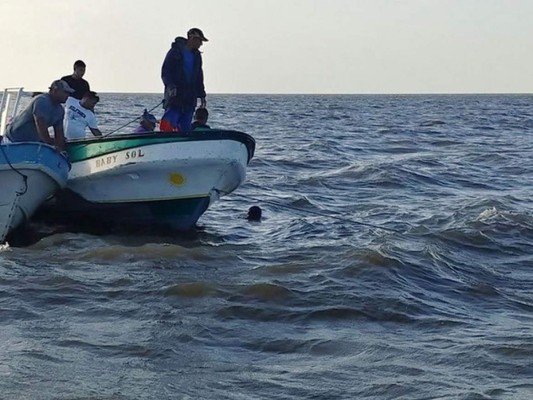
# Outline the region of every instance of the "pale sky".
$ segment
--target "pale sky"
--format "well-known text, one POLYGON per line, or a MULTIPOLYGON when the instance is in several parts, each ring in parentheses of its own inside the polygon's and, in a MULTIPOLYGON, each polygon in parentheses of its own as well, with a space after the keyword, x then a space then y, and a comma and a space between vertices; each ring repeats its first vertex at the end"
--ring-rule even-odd
POLYGON ((72 73, 72 63, 79 58, 87 63, 86 77, 93 90, 100 92, 162 92, 160 70, 165 54, 176 36, 184 36, 190 27, 199 27, 210 40, 202 46, 206 91, 213 93, 533 93, 533 0, 181 0, 0 0, 1 33, 0 87, 23 86, 28 90, 45 90, 54 79, 72 73))

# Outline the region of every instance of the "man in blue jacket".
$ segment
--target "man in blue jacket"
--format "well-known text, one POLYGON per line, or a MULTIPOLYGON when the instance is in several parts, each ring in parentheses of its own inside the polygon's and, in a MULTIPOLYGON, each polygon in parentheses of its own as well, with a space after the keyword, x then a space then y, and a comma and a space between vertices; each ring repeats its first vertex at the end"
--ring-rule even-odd
POLYGON ((200 108, 204 108, 206 104, 206 96, 203 79, 202 58, 199 49, 204 42, 208 41, 201 30, 197 28, 192 28, 187 33, 187 39, 177 36, 166 56, 162 68, 162 79, 165 86, 164 106, 165 112, 160 122, 160 131, 175 131, 186 132, 191 130, 191 122, 197 103, 197 99, 201 99, 200 108))

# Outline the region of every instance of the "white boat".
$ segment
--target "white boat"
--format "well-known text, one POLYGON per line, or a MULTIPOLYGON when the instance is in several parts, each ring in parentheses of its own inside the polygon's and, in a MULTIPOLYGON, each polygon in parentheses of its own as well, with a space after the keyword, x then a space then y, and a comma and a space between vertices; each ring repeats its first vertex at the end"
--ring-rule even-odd
MULTIPOLYGON (((69 168, 69 162, 51 146, 40 142, 23 142, 19 143, 0 144, 0 243, 4 242, 9 233, 29 219, 40 205, 44 202, 58 190, 66 185, 69 168)), ((0 106, 0 137, 4 133, 6 121, 15 115, 20 97, 23 93, 21 89, 5 89, 0 106), (17 94, 13 107, 11 102, 13 93, 17 94)))
POLYGON ((101 138, 94 138, 68 143, 67 148, 72 166, 66 188, 57 195, 53 208, 56 220, 80 226, 88 222, 113 227, 168 228, 181 231, 192 229, 204 212, 219 198, 232 192, 244 182, 248 165, 254 154, 255 140, 246 133, 213 129, 186 133, 155 132, 150 134, 120 135, 101 138))

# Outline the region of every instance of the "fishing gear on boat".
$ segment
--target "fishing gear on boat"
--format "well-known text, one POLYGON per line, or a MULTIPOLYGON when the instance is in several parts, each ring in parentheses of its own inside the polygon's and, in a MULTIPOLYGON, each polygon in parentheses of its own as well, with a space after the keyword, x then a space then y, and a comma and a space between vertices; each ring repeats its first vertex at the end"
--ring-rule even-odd
MULTIPOLYGON (((139 120, 139 117, 137 117, 132 120, 112 131, 106 134, 96 138, 96 140, 100 140, 109 136, 118 131, 135 122, 139 120)), ((152 111, 162 104, 165 100, 162 100, 149 110, 145 110, 145 112, 149 112, 148 113, 152 111)), ((83 147, 87 146, 87 144, 86 144, 81 147, 83 147)))
MULTIPOLYGON (((135 117, 134 119, 125 124, 106 134, 101 137, 102 138, 104 138, 118 131, 135 122, 139 120, 139 117, 135 117)), ((144 109, 146 113, 149 113, 154 110, 162 104, 163 104, 164 100, 161 100, 161 101, 154 106, 154 107, 149 110, 144 109)))
POLYGON ((333 214, 329 214, 311 210, 306 210, 271 200, 259 199, 250 196, 239 194, 233 193, 233 196, 239 196, 246 199, 255 201, 257 202, 261 202, 280 207, 285 208, 305 214, 312 214, 318 216, 330 218, 338 220, 344 222, 350 222, 359 225, 391 232, 400 234, 404 232, 397 229, 380 226, 351 219, 343 217, 338 216, 333 214))

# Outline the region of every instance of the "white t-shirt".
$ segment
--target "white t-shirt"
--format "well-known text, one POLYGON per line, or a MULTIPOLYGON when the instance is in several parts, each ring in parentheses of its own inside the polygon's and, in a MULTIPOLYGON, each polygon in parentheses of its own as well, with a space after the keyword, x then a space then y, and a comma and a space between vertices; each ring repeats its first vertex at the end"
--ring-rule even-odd
POLYGON ((68 97, 65 106, 64 129, 66 140, 83 139, 86 135, 86 127, 94 129, 98 129, 96 118, 94 113, 90 110, 83 107, 80 103, 80 101, 72 97, 68 97))

